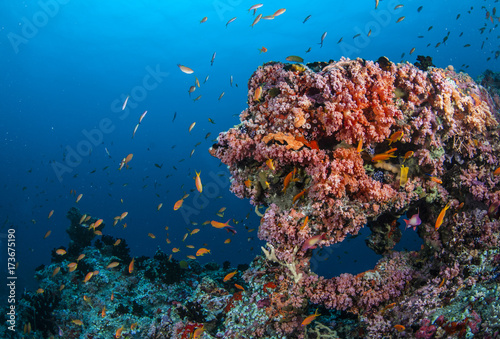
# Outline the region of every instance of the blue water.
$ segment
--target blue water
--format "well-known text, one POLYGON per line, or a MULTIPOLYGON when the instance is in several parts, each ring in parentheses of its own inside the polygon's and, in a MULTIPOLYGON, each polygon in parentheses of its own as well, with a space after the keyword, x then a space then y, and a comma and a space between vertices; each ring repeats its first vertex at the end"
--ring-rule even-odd
MULTIPOLYGON (((404 60, 415 62, 417 55, 430 55, 438 68, 453 65, 475 77, 487 68, 498 71, 499 61, 494 57, 498 47, 498 17, 493 25, 485 16, 497 4, 492 1, 401 1, 405 7, 393 10, 399 2, 382 0, 375 11, 375 1, 266 1, 258 13, 269 15, 286 6, 286 12, 273 20, 262 20, 252 28, 253 15, 246 10, 255 2, 235 0, 193 1, 95 1, 46 0, 42 1, 3 1, 0 5, 0 100, 1 165, 0 230, 2 272, 6 265, 5 236, 9 228, 15 228, 19 288, 35 289, 34 268, 50 262, 50 249, 68 245, 66 212, 73 206, 106 222, 104 233, 126 239, 134 256, 151 255, 159 248, 170 254, 173 246, 182 248, 174 257, 180 260, 196 251, 185 248, 185 244, 210 247, 212 254, 198 259, 202 262, 230 260, 232 264, 249 263, 260 251, 261 241, 244 227, 257 229, 259 221, 248 201, 240 200, 229 192, 228 170, 206 152, 216 135, 238 123, 238 114, 246 108, 247 81, 257 67, 267 61, 284 61, 288 55, 300 55, 308 62, 338 59, 342 56, 375 60, 383 55, 396 62, 404 60), (234 219, 238 221, 236 236, 200 223, 208 220, 234 219), (195 190, 194 171, 200 171, 205 190, 202 200, 195 190), (127 228, 111 226, 113 218, 126 211, 127 228), (192 214, 171 208, 186 193, 190 193, 184 204, 192 214), (130 153, 135 154, 128 169, 118 170, 121 160, 130 153), (199 227, 201 232, 182 242, 184 233, 199 227), (190 97, 187 89, 195 84, 195 75, 202 84, 190 97), (176 64, 188 66, 195 71, 190 75, 182 73, 176 64), (132 140, 132 133, 142 113, 147 113, 132 140), (69 190, 84 194, 78 205, 69 190), (214 214, 222 207, 228 207, 222 219, 214 214), (318 44, 324 32, 328 32, 322 48, 318 44), (128 94, 130 98, 125 111, 120 110, 128 94), (445 45, 434 46, 450 33, 445 45), (166 245, 167 227, 172 244, 166 245), (187 129, 194 121, 196 125, 190 134, 187 129), (56 211, 49 220, 46 215, 52 210, 56 211), (148 238, 147 233, 155 233, 156 239, 148 238), (238 19, 224 27, 233 16, 238 19), (214 51, 216 56, 212 67, 210 63, 214 51), (257 51, 264 46, 268 53, 257 51), (43 239, 49 229, 53 233, 43 239)), ((356 245, 365 248, 362 236, 335 249, 326 263, 338 271, 361 270, 372 268, 378 257, 373 254, 358 259, 349 257, 356 245)), ((414 231, 405 231, 400 249, 419 247, 414 231)))

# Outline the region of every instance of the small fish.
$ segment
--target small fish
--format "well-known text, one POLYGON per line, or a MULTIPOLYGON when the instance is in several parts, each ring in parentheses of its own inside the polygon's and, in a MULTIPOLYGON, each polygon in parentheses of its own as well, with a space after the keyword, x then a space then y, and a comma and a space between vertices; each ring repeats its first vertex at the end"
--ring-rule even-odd
POLYGON ((293 62, 303 62, 304 60, 304 59, 298 56, 291 55, 293 56, 287 56, 285 60, 293 62))
POLYGON ((44 236, 44 239, 46 239, 49 235, 50 237, 51 231, 50 229, 49 232, 48 230, 44 236))
POLYGON ((175 203, 173 208, 174 210, 178 210, 182 205, 184 200, 182 199, 179 200, 175 203))
POLYGON ((307 22, 311 17, 311 15, 309 15, 303 20, 303 24, 307 22))
POLYGON ((253 27, 253 26, 257 24, 261 19, 262 18, 262 14, 259 14, 254 20, 252 24, 251 25, 252 29, 253 27))
POLYGON ((62 267, 56 267, 53 272, 52 277, 53 277, 59 273, 61 268, 62 267))
POLYGON ((266 165, 269 166, 267 167, 273 171, 275 170, 275 165, 274 167, 273 159, 267 159, 266 161, 266 165))
POLYGON ((223 278, 223 282, 225 282, 229 280, 235 276, 238 271, 236 270, 228 274, 223 278))
POLYGON ((77 257, 77 262, 81 260, 85 257, 85 254, 80 254, 78 258, 77 257))
POLYGON ((157 238, 156 237, 153 233, 148 233, 148 237, 149 237, 153 239, 157 238))
POLYGON ((404 5, 403 4, 399 4, 395 6, 394 9, 395 10, 396 10, 403 7, 404 5))
POLYGON ((401 332, 405 330, 405 326, 398 324, 393 326, 395 327, 394 328, 399 332, 401 332))
POLYGON ((317 235, 310 238, 305 241, 302 247, 302 251, 305 251, 309 249, 314 249, 316 248, 318 243, 326 237, 326 235, 324 232, 323 234, 317 235))
POLYGON ((404 160, 402 161, 406 161, 406 160, 414 155, 414 152, 413 151, 410 151, 406 152, 404 156, 404 160))
POLYGON ((128 95, 125 100, 122 106, 122 111, 125 110, 126 107, 129 99, 129 95, 128 95))
MULTIPOLYGON (((215 124, 214 120, 210 118, 208 118, 208 121, 213 124, 215 124)), ((195 147, 199 145, 200 144, 202 143, 197 143, 195 146, 195 147)))
POLYGON ((84 279, 83 282, 86 283, 93 277, 94 273, 95 272, 91 272, 87 273, 87 274, 84 279))
POLYGON ((220 101, 224 95, 225 94, 224 90, 220 95, 218 99, 220 101))
POLYGON ((159 211, 163 205, 163 203, 161 203, 157 206, 157 210, 159 211))
POLYGON ((50 219, 54 212, 54 210, 51 210, 48 215, 48 219, 50 219))
POLYGON ((76 204, 77 203, 80 201, 83 196, 83 194, 79 194, 76 200, 76 204))
POLYGON ((193 122, 189 127, 188 132, 191 133, 192 129, 195 127, 196 123, 197 122, 193 122))
POLYGON ((201 248, 196 252, 196 256, 202 256, 206 254, 207 253, 211 254, 210 250, 205 248, 201 248))
POLYGON ((393 158, 397 157, 391 154, 383 153, 381 154, 377 154, 372 157, 372 161, 374 162, 378 162, 388 160, 389 158, 393 158))
POLYGON ((81 320, 77 319, 73 319, 72 322, 73 323, 76 325, 81 326, 83 326, 83 322, 81 320))
POLYGON ((200 337, 204 331, 204 325, 200 326, 202 327, 196 328, 193 332, 193 334, 192 339, 199 339, 200 337))
POLYGON ((401 16, 403 17, 398 18, 396 22, 397 23, 401 22, 402 21, 405 19, 405 16, 401 16))
POLYGON ((180 249, 178 248, 173 248, 172 251, 174 253, 176 253, 180 251, 180 249))
POLYGON ((287 10, 284 8, 280 8, 282 9, 279 9, 271 16, 276 17, 284 13, 287 10))
POLYGON ((67 253, 66 250, 62 249, 58 249, 57 251, 56 249, 56 254, 61 255, 61 256, 66 254, 67 253))
POLYGON ((409 54, 412 55, 415 51, 416 48, 414 47, 410 50, 409 54))
POLYGON ((201 170, 199 173, 195 171, 196 175, 195 182, 196 187, 199 193, 202 193, 203 186, 202 185, 200 176, 201 172, 201 170))
POLYGON ((234 17, 230 19, 226 24, 226 29, 227 27, 230 23, 231 23, 236 20, 237 17, 234 17))
POLYGON ((262 96, 263 90, 262 86, 259 86, 255 91, 253 96, 253 100, 258 102, 258 100, 259 102, 262 96))
POLYGON ((143 119, 146 115, 148 111, 147 110, 144 112, 143 113, 140 117, 139 120, 139 125, 141 123, 143 119))
POLYGON ((209 75, 207 75, 203 83, 206 83, 208 81, 209 77, 209 75))
MULTIPOLYGON (((302 321, 301 326, 305 326, 311 323, 316 317, 320 316, 319 312, 318 314, 318 309, 316 309, 315 313, 307 317, 302 321)), ((378 4, 378 1, 377 2, 378 4)))
POLYGON ((437 231, 441 226, 443 222, 444 217, 447 209, 450 207, 450 203, 447 203, 444 208, 443 208, 438 216, 438 217, 435 224, 435 230, 437 231))
MULTIPOLYGON (((211 65, 212 67, 216 56, 216 52, 214 52, 211 59, 211 65)), ((199 84, 198 87, 200 87, 199 84)))
POLYGON ((193 102, 195 102, 201 99, 202 95, 200 95, 194 99, 193 98, 193 102))
POLYGON ((202 23, 206 22, 208 18, 206 16, 202 18, 200 22, 201 23, 202 23))
POLYGON ((320 48, 322 48, 325 37, 327 36, 327 32, 324 32, 321 37, 321 42, 318 44, 320 44, 320 48))
POLYGON ((413 230, 416 230, 417 229, 415 228, 421 224, 421 220, 419 217, 419 213, 412 215, 411 218, 409 220, 405 219, 402 220, 404 220, 406 224, 406 228, 412 228, 413 226, 413 230))
POLYGON ((418 7, 417 11, 418 13, 421 12, 422 8, 423 10, 423 6, 419 6, 421 7, 418 7))
POLYGON ((466 45, 462 46, 466 48, 472 46, 469 44, 464 44, 466 45))
POLYGON ((232 88, 233 82, 233 75, 231 75, 230 78, 230 85, 232 88))
POLYGON ((305 51, 305 53, 309 53, 311 51, 311 47, 309 47, 308 50, 305 51))
POLYGON ((108 264, 106 268, 111 269, 109 268, 114 268, 118 266, 119 266, 120 263, 115 261, 116 262, 110 262, 112 263, 108 264))
POLYGON ((175 111, 174 114, 172 122, 174 122, 175 119, 177 114, 175 111))
POLYGON ((379 4, 379 0, 375 0, 375 9, 377 9, 379 4))
POLYGON ((194 71, 190 68, 186 66, 184 66, 180 64, 176 65, 179 67, 182 72, 188 74, 192 74, 194 71))
POLYGON ((252 6, 247 10, 249 11, 253 10, 255 11, 257 9, 262 7, 264 5, 262 4, 256 4, 252 6))
POLYGON ((130 263, 128 267, 128 271, 130 275, 133 272, 134 268, 134 266, 135 258, 133 258, 130 263))

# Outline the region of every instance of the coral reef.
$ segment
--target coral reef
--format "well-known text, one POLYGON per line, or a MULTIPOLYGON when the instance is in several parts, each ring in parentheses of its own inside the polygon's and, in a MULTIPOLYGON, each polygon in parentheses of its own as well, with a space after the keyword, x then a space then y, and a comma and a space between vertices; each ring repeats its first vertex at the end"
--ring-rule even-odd
POLYGON ((500 145, 498 141, 498 76, 490 72, 483 77, 484 88, 465 74, 433 67, 425 57, 420 60, 425 71, 409 63, 395 64, 383 57, 376 62, 359 59, 297 64, 268 63, 258 68, 249 81, 248 108, 241 113, 241 124, 221 133, 209 152, 228 166, 232 176, 231 191, 239 197, 248 198, 255 207, 264 207, 258 235, 268 243, 250 265, 241 265, 235 270, 230 263, 201 265, 194 260, 178 262, 159 250, 153 258, 131 258, 125 240, 104 236, 96 241, 90 226, 101 219, 83 217, 76 208, 69 211, 71 241, 66 256, 54 254, 52 263, 38 268, 36 276, 40 283, 39 293, 29 292, 21 299, 20 320, 30 337, 99 338, 103 337, 152 338, 191 338, 201 333, 200 338, 418 338, 469 337, 494 338, 499 336, 500 228, 500 145), (383 256, 373 268, 357 275, 345 273, 328 279, 312 272, 310 260, 316 247, 324 248, 356 235, 365 225, 372 231, 366 245, 383 256), (401 216, 418 214, 419 223, 411 224, 424 243, 419 251, 395 252, 394 247, 407 233, 401 232, 401 216), (38 307, 43 320, 32 316, 38 307))

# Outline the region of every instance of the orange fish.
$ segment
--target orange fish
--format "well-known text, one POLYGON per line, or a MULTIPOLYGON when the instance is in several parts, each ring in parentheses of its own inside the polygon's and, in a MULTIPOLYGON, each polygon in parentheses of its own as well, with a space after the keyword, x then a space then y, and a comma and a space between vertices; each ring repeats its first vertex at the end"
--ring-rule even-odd
POLYGON ((235 276, 237 272, 237 270, 234 271, 228 274, 223 278, 223 282, 225 282, 229 280, 235 276))
POLYGON ((266 161, 266 165, 269 166, 267 167, 273 171, 275 170, 275 165, 274 167, 273 159, 267 159, 266 161))
POLYGON ((51 233, 51 230, 47 231, 45 235, 44 234, 44 239, 48 237, 51 233))
POLYGON ((84 279, 83 282, 86 283, 93 277, 94 273, 95 272, 91 272, 87 273, 87 274, 84 279))
POLYGON ((93 234, 100 236, 102 236, 102 232, 98 230, 97 230, 93 232, 95 233, 93 234))
POLYGON ((83 224, 81 223, 86 219, 87 215, 85 213, 81 218, 79 222, 79 224, 83 224))
POLYGON ((212 226, 216 228, 221 228, 228 227, 229 225, 229 223, 231 219, 230 219, 225 223, 214 221, 212 219, 211 224, 212 226))
POLYGON ((191 255, 187 255, 187 258, 194 260, 198 259, 195 257, 196 256, 191 255))
POLYGON ((72 268, 72 267, 76 267, 77 265, 77 263, 73 262, 68 264, 67 263, 67 267, 72 268))
POLYGON ((115 338, 121 338, 122 332, 124 328, 123 326, 117 329, 115 334, 115 338))
POLYGON ((278 10, 272 15, 275 17, 276 17, 284 13, 286 10, 287 9, 283 8, 278 10))
POLYGON ((266 47, 263 46, 262 48, 258 49, 260 52, 261 53, 266 53, 268 51, 266 47))
POLYGON ((198 339, 200 337, 204 330, 204 326, 202 324, 202 326, 198 328, 195 330, 194 330, 192 339, 198 339))
POLYGON ((106 315, 106 308, 104 305, 101 312, 101 317, 103 317, 103 319, 106 315))
POLYGON ((320 316, 319 312, 318 314, 318 309, 316 309, 315 313, 305 318, 301 324, 303 326, 305 326, 311 323, 316 317, 320 316))
POLYGON ((59 291, 62 291, 65 287, 64 283, 63 285, 62 283, 59 288, 59 291))
POLYGON ((182 208, 183 200, 184 199, 181 199, 179 200, 175 203, 173 208, 174 210, 178 210, 181 206, 182 208))
POLYGON ((410 151, 406 152, 404 156, 404 160, 402 161, 406 161, 406 160, 414 155, 414 152, 413 151, 410 151))
POLYGON ((117 246, 121 243, 121 239, 117 239, 114 244, 113 246, 117 246))
POLYGON ((205 248, 201 248, 196 252, 196 256, 202 256, 206 254, 206 253, 210 253, 211 254, 210 250, 205 248))
POLYGON ((53 272, 52 277, 53 277, 58 274, 61 268, 62 267, 56 267, 53 272))
POLYGON ((202 189, 203 189, 200 176, 201 172, 201 170, 199 173, 195 171, 196 175, 195 181, 196 187, 199 193, 202 193, 202 189))
POLYGON ((444 208, 443 208, 438 216, 438 217, 435 224, 435 230, 437 231, 440 227, 442 225, 443 221, 446 211, 450 206, 450 203, 447 203, 444 208))
POLYGON ((150 233, 148 233, 148 236, 153 239, 157 238, 156 237, 154 234, 150 233))
POLYGON ((259 14, 255 19, 251 25, 251 27, 252 27, 259 22, 262 17, 262 14, 259 14))
POLYGON ((82 321, 78 319, 74 319, 73 321, 72 319, 72 323, 73 323, 79 326, 83 326, 83 322, 82 321))
POLYGON ((132 271, 133 273, 134 267, 135 258, 133 258, 130 263, 128 267, 128 270, 131 275, 132 271))
POLYGON ((299 229, 301 230, 305 228, 307 226, 309 218, 308 217, 307 215, 304 221, 303 226, 299 229))
POLYGON ((39 294, 40 294, 44 293, 44 289, 40 288, 38 289, 37 289, 36 293, 39 294))
POLYGON ((235 285, 234 283, 235 287, 239 289, 244 291, 245 289, 240 285, 235 283, 235 285))
POLYGON ((115 261, 116 262, 112 262, 108 265, 107 266, 108 269, 117 267, 117 265, 118 267, 120 263, 115 261))
POLYGON ((48 219, 53 215, 54 211, 55 210, 52 210, 49 212, 48 219))
POLYGON ((157 207, 158 212, 161 208, 163 204, 164 203, 160 203, 157 207))
POLYGON ((180 249, 178 248, 174 248, 173 247, 172 252, 176 253, 180 251, 180 249))
POLYGON ((104 219, 98 219, 94 224, 93 228, 95 228, 93 229, 97 228, 102 224, 103 220, 104 219))
POLYGON ((399 332, 401 332, 405 330, 405 326, 397 324, 397 325, 394 326, 395 329, 399 332))
POLYGON ((232 240, 228 238, 228 240, 227 238, 224 242, 225 244, 229 244, 231 241, 232 240))
POLYGON ((393 158, 397 157, 391 154, 383 153, 381 154, 377 154, 372 157, 372 161, 375 162, 384 161, 390 159, 388 158, 393 158))
POLYGON ((201 230, 199 229, 193 229, 190 234, 192 235, 197 233, 201 230))
POLYGON ((82 260, 85 256, 85 254, 80 254, 78 258, 77 257, 77 261, 78 261, 82 260))
POLYGON ((292 203, 293 204, 295 204, 298 199, 299 199, 305 194, 306 190, 305 188, 304 190, 303 190, 294 196, 292 203))
POLYGON ((120 216, 120 220, 123 220, 128 214, 128 212, 123 212, 120 216))
POLYGON ((189 248, 193 249, 194 247, 194 245, 186 245, 187 248, 189 248))
POLYGON ((259 101, 261 99, 263 90, 262 86, 259 86, 255 91, 253 96, 253 100, 255 101, 259 101))
POLYGON ((202 23, 206 22, 208 18, 206 16, 202 18, 200 22, 201 23, 202 23))
POLYGON ((398 141, 404 136, 404 132, 402 131, 396 131, 398 132, 394 132, 387 140, 389 141, 389 145, 391 145, 391 143, 398 141))
POLYGON ((66 250, 62 249, 58 249, 57 251, 56 249, 56 254, 61 255, 65 255, 67 253, 66 250))
POLYGON ((130 328, 131 330, 135 330, 136 329, 138 324, 136 323, 138 322, 131 324, 130 328))
POLYGON ((80 201, 83 196, 83 194, 79 194, 76 200, 76 204, 77 203, 80 201))
POLYGON ((361 138, 358 143, 357 150, 356 149, 357 153, 361 153, 363 144, 363 140, 361 138))
POLYGON ((500 175, 500 167, 498 167, 493 173, 495 176, 498 175, 500 175))

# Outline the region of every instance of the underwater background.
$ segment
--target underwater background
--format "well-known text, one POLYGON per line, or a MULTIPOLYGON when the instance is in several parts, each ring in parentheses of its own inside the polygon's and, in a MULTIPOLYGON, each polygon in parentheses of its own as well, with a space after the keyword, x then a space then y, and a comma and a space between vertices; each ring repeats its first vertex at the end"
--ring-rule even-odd
MULTIPOLYGON (((257 238, 259 219, 249 201, 239 199, 230 192, 229 173, 225 165, 208 153, 218 134, 239 123, 239 115, 247 106, 248 80, 257 67, 268 61, 284 62, 289 55, 300 56, 307 62, 337 60, 343 57, 376 60, 383 55, 393 62, 415 62, 418 55, 430 56, 435 66, 443 68, 451 65, 475 79, 487 69, 499 71, 499 18, 493 14, 497 1, 404 1, 381 0, 376 10, 374 0, 346 1, 267 1, 256 11, 266 16, 286 7, 285 12, 271 20, 262 20, 251 26, 256 16, 248 9, 257 3, 240 0, 185 1, 99 1, 43 0, 39 1, 5 1, 0 4, 0 131, 1 135, 0 256, 2 275, 6 274, 8 229, 16 229, 17 295, 39 288, 33 272, 37 266, 50 264, 52 250, 69 243, 67 212, 73 207, 106 223, 103 234, 126 240, 132 257, 151 256, 159 249, 181 261, 201 247, 210 249, 210 254, 195 258, 201 263, 230 261, 232 265, 249 264, 265 244, 257 238), (202 224, 210 220, 230 221, 237 233, 202 224), (200 174, 205 190, 200 195, 195 186, 196 171, 200 174), (174 210, 173 205, 187 194, 181 209, 174 210), (129 214, 113 226, 113 219, 125 212, 129 214), (120 170, 123 159, 133 153, 133 158, 120 170), (186 74, 177 65, 189 67, 194 74, 186 74)), ((366 247, 364 239, 370 230, 364 228, 360 235, 332 247, 328 253, 315 250, 312 270, 329 278, 345 272, 355 274, 372 268, 380 257, 366 247)), ((405 230, 396 250, 417 250, 422 242, 413 230, 405 230)), ((0 287, 2 304, 6 302, 8 290, 3 282, 0 287)))

